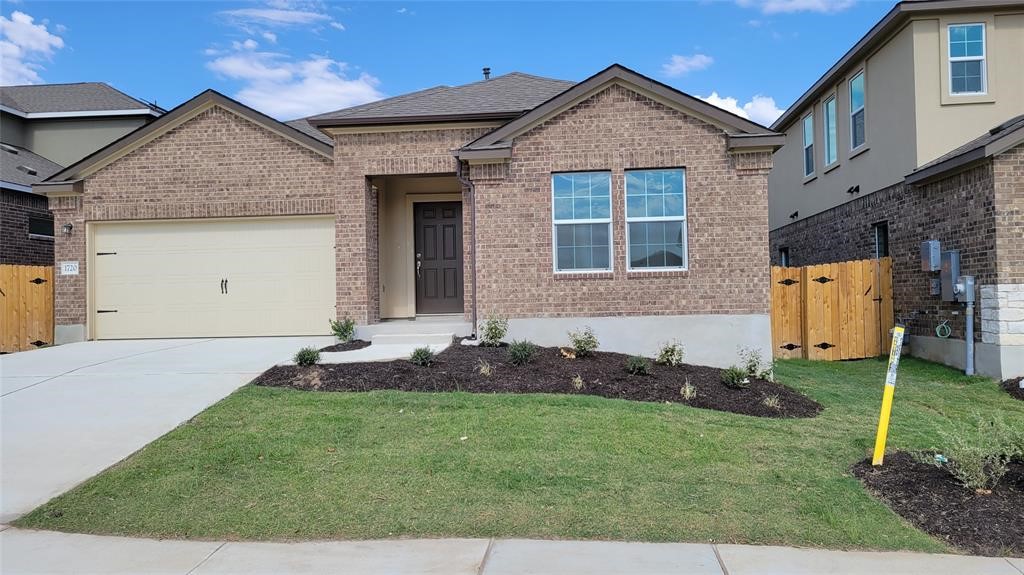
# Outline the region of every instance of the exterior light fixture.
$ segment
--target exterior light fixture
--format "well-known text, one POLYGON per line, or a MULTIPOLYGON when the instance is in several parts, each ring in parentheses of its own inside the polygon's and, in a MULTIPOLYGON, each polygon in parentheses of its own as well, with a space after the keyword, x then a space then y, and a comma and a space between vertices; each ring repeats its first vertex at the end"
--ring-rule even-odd
POLYGON ((73 224, 71 223, 67 223, 62 226, 62 230, 65 235, 70 235, 72 232, 73 228, 73 224))

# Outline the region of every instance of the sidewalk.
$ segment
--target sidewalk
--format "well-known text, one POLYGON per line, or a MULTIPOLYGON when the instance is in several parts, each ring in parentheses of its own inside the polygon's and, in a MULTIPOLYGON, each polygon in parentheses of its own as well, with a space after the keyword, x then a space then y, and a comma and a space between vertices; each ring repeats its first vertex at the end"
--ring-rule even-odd
POLYGON ((490 575, 531 574, 586 575, 614 574, 645 575, 685 574, 690 575, 855 575, 1024 575, 1024 559, 1012 559, 891 552, 849 552, 762 546, 733 545, 466 539, 352 541, 285 543, 185 541, 106 537, 4 528, 0 535, 0 571, 6 575, 82 573, 126 574, 160 573, 186 575, 282 573, 490 575))

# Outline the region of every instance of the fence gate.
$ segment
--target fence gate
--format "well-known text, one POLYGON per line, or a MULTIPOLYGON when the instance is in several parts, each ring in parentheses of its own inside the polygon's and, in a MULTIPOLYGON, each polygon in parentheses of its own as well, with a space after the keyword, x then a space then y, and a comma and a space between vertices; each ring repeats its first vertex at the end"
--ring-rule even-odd
POLYGON ((0 352, 12 352, 30 349, 53 343, 54 318, 53 313, 53 281, 54 271, 52 266, 0 265, 0 352))
POLYGON ((880 356, 888 349, 889 331, 894 325, 891 257, 815 265, 798 268, 790 267, 771 267, 772 287, 772 338, 775 358, 802 358, 816 360, 842 360, 880 356))

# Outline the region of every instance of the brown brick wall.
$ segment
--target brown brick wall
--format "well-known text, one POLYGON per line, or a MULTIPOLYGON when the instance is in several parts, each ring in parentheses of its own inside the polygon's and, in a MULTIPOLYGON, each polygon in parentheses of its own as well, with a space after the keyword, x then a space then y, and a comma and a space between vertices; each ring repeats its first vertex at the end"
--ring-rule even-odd
POLYGON ((54 241, 50 239, 29 238, 29 217, 52 220, 52 215, 48 209, 46 197, 19 191, 1 190, 0 195, 0 264, 29 265, 54 265, 54 241))
POLYGON ((72 236, 57 234, 56 261, 76 260, 80 261, 80 276, 57 276, 55 301, 56 325, 85 324, 86 280, 85 222, 120 220, 330 214, 335 212, 331 166, 332 160, 269 131, 223 108, 213 107, 89 176, 84 183, 82 198, 53 198, 50 205, 58 228, 69 221, 74 224, 72 236))
POLYGON ((997 156, 993 159, 995 219, 996 238, 995 243, 998 256, 997 267, 999 283, 1024 283, 1024 143, 997 156))
POLYGON ((730 155, 725 134, 719 129, 616 84, 516 138, 507 179, 476 181, 478 221, 478 284, 480 317, 495 313, 513 318, 540 317, 694 314, 765 314, 769 304, 767 236, 767 175, 772 163, 770 153, 730 155), (626 226, 624 212, 624 169, 686 167, 689 270, 666 272, 626 272, 626 226), (612 174, 613 271, 606 274, 555 274, 553 270, 551 172, 576 170, 610 170, 612 174))

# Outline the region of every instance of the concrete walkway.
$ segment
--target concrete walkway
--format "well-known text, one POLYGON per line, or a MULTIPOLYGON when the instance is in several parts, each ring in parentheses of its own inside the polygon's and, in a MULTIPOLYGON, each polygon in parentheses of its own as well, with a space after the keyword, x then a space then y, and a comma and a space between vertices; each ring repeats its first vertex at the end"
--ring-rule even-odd
POLYGON ((293 573, 437 575, 503 575, 548 574, 571 575, 909 575, 1024 575, 1024 559, 1013 559, 889 552, 848 552, 763 546, 690 544, 464 539, 355 541, 291 543, 168 541, 70 534, 9 528, 0 533, 0 571, 6 575, 41 573, 58 575, 67 573, 142 574, 155 573, 183 575, 293 573))
POLYGON ((107 341, 78 343, 0 356, 0 522, 8 522, 121 460, 232 392, 261 372, 307 345, 324 346, 334 341, 332 337, 309 337, 301 338, 257 338, 107 341))

